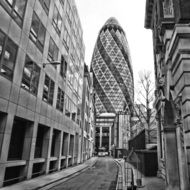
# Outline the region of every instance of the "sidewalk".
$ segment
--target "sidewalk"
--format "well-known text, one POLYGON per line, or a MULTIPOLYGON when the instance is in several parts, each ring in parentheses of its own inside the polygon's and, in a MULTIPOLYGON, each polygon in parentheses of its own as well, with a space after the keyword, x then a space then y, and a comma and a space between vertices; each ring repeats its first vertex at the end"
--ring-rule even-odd
POLYGON ((84 163, 76 166, 67 168, 61 171, 51 174, 46 175, 36 178, 24 181, 13 185, 2 188, 0 188, 2 190, 36 190, 41 188, 45 189, 48 187, 54 186, 54 183, 60 184, 58 183, 60 182, 65 179, 65 180, 88 168, 93 166, 97 160, 97 157, 92 157, 92 158, 88 160, 84 163))
POLYGON ((142 185, 145 187, 141 188, 137 188, 140 190, 165 190, 165 187, 164 182, 161 178, 155 177, 143 177, 142 181, 142 185))
POLYGON ((138 187, 137 189, 142 190, 165 190, 165 185, 164 180, 155 176, 156 177, 147 177, 145 176, 140 172, 132 165, 128 163, 128 167, 129 166, 133 168, 134 178, 134 180, 139 179, 143 180, 142 181, 142 187, 138 187))

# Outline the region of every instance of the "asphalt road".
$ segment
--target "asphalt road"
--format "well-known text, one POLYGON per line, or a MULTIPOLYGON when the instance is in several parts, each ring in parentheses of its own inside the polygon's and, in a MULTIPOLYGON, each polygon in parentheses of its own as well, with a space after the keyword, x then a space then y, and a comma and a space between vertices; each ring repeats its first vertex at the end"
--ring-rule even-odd
POLYGON ((100 159, 99 157, 96 163, 92 168, 88 169, 80 174, 72 178, 67 181, 52 188, 50 189, 53 190, 115 190, 116 184, 117 175, 118 169, 116 164, 111 157, 102 157, 100 159))

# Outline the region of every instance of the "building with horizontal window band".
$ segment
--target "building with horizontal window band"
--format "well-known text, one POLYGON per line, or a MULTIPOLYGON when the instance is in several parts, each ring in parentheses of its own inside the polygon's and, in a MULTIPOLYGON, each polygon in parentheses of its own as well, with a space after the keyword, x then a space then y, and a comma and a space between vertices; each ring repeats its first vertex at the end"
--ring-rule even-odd
POLYGON ((84 52, 83 33, 76 6, 74 0, 1 0, 0 3, 0 163, 0 187, 9 185, 27 179, 54 172, 81 162, 81 118, 81 112, 84 71, 84 52), (59 60, 61 64, 56 66, 49 63, 59 60), (48 63, 44 68, 43 63, 48 63))

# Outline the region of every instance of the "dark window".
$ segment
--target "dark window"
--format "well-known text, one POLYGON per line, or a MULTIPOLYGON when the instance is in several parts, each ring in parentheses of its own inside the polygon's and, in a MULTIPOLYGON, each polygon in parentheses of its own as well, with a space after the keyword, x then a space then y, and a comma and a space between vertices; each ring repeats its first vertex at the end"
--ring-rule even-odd
POLYGON ((47 15, 48 15, 49 12, 50 0, 39 0, 41 4, 47 15))
POLYGON ((56 108, 62 112, 63 112, 64 102, 64 93, 59 87, 58 90, 57 99, 56 108))
POLYGON ((45 28, 42 23, 34 11, 33 15, 31 28, 30 33, 30 39, 34 42, 41 52, 43 52, 45 38, 45 34, 46 32, 45 28))
POLYGON ((62 20, 61 16, 56 6, 54 8, 53 21, 53 25, 55 29, 58 34, 59 36, 61 32, 62 20))
POLYGON ((25 64, 23 72, 23 75, 22 82, 21 86, 29 91, 34 94, 37 95, 39 79, 40 75, 40 69, 37 65, 37 64, 32 61, 27 55, 26 57, 25 64))
POLYGON ((0 3, 10 15, 16 22, 19 26, 22 26, 25 10, 26 5, 27 1, 28 0, 1 0, 0 3))
POLYGON ((81 115, 80 110, 81 109, 77 108, 77 124, 80 124, 80 119, 81 115))
POLYGON ((71 116, 71 102, 69 97, 67 95, 66 97, 66 101, 65 114, 68 118, 69 117, 71 116))
POLYGON ((59 60, 58 59, 58 50, 59 52, 58 48, 52 38, 50 38, 49 44, 48 57, 48 61, 50 62, 59 60))
POLYGON ((14 68, 17 54, 17 50, 18 48, 16 44, 9 38, 6 35, 0 31, 0 73, 6 77, 11 80, 13 77, 14 68))
POLYGON ((66 78, 67 67, 67 63, 63 55, 61 58, 60 74, 61 76, 65 78, 66 78))
POLYGON ((51 80, 46 74, 45 79, 45 80, 43 92, 43 100, 48 103, 52 105, 53 103, 54 89, 54 84, 53 80, 51 80))
POLYGON ((26 122, 19 120, 15 119, 14 121, 12 130, 11 135, 10 145, 9 147, 8 160, 20 160, 22 159, 24 143, 25 134, 26 130, 27 122, 26 122))

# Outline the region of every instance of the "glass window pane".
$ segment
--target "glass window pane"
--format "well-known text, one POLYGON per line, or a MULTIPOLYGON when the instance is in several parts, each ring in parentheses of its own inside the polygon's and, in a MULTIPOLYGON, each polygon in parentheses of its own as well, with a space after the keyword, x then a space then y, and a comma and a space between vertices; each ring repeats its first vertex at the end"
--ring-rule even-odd
POLYGON ((43 23, 41 23, 38 34, 38 40, 42 48, 43 48, 45 39, 45 31, 46 33, 45 27, 41 24, 43 23))
POLYGON ((57 25, 58 11, 57 7, 55 5, 54 9, 53 18, 53 22, 57 25))
POLYGON ((58 14, 58 18, 57 23, 58 28, 61 32, 62 21, 62 19, 60 15, 60 14, 58 14))
POLYGON ((27 0, 16 0, 15 6, 14 9, 20 17, 23 17, 24 13, 27 0))
POLYGON ((5 0, 8 4, 13 5, 14 1, 15 0, 5 0))
POLYGON ((28 90, 30 89, 30 81, 32 73, 33 67, 33 63, 29 57, 27 56, 26 55, 25 66, 23 72, 23 74, 22 85, 20 85, 28 90))
POLYGON ((1 57, 2 52, 5 39, 5 35, 0 31, 0 59, 1 57))
POLYGON ((44 4, 47 10, 49 10, 50 2, 50 0, 44 0, 44 4))
POLYGON ((31 34, 32 40, 36 42, 37 41, 37 37, 40 24, 40 22, 36 14, 34 13, 33 15, 31 28, 31 32, 32 36, 31 34))
POLYGON ((12 40, 8 39, 6 45, 4 54, 3 59, 2 66, 2 70, 3 74, 10 78, 11 79, 12 79, 14 67, 16 59, 17 51, 18 47, 16 46, 12 40))

